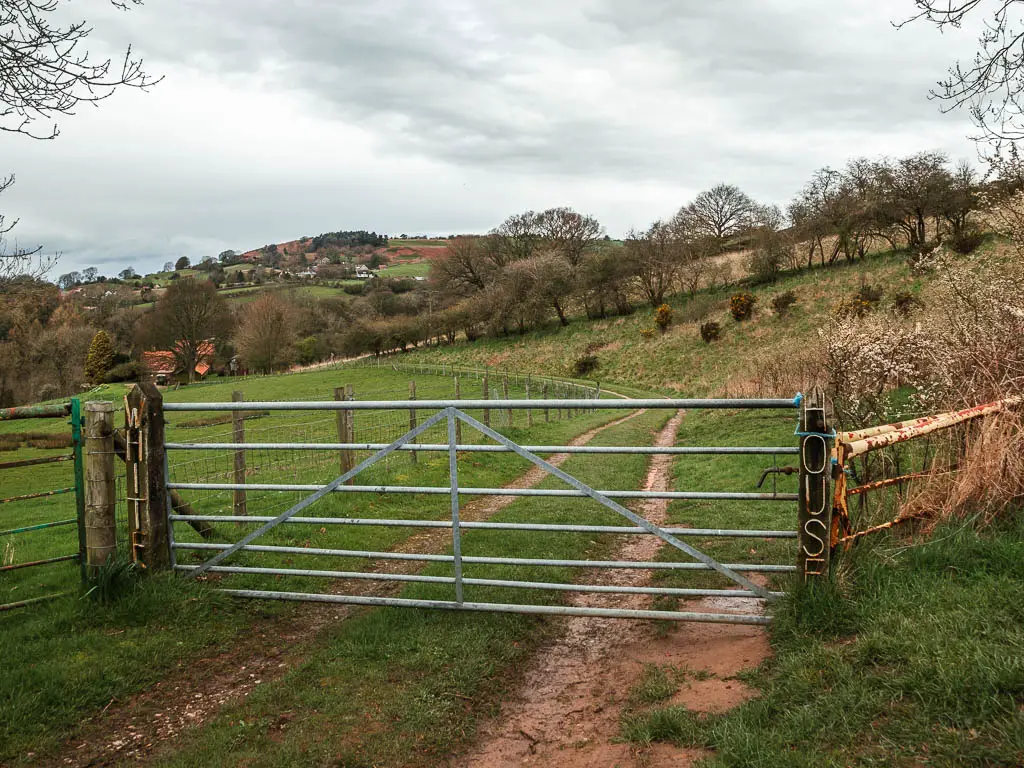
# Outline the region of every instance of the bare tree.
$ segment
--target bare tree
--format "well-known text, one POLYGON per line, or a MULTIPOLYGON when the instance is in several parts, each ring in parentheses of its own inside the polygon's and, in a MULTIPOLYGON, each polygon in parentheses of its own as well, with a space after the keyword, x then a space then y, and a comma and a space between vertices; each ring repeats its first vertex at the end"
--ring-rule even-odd
MULTIPOLYGON (((71 115, 80 103, 94 103, 106 99, 121 87, 145 89, 160 80, 144 72, 142 59, 134 58, 130 46, 117 66, 111 59, 94 58, 83 46, 93 30, 84 20, 63 25, 58 22, 60 0, 0 0, 0 131, 14 132, 39 139, 53 139, 60 133, 55 118, 59 115, 71 115)), ((111 0, 112 5, 124 9, 142 4, 142 0, 111 0)))
MULTIPOLYGON (((0 213, 0 287, 11 283, 16 277, 25 276, 35 279, 43 277, 52 267, 56 261, 56 257, 41 255, 41 248, 23 249, 15 245, 11 252, 6 249, 6 236, 19 221, 7 222, 4 215, 0 213)), ((15 177, 11 175, 5 178, 0 178, 0 194, 14 183, 15 177)))
POLYGON ((490 254, 497 267, 503 267, 513 262, 531 258, 543 239, 540 222, 540 215, 533 211, 527 211, 509 217, 500 225, 492 231, 496 247, 490 254))
POLYGON ((562 326, 569 325, 566 306, 576 287, 573 268, 569 261, 557 252, 544 252, 525 262, 531 270, 534 283, 534 291, 540 301, 554 309, 562 326))
POLYGON ((878 163, 875 170, 877 190, 879 198, 876 217, 884 227, 888 224, 896 227, 904 233, 908 248, 919 248, 924 245, 926 238, 926 218, 937 215, 941 211, 943 199, 947 196, 953 178, 947 168, 948 158, 940 152, 922 152, 892 161, 886 160, 878 163))
POLYGON ((466 296, 486 289, 495 270, 495 266, 484 238, 469 236, 459 236, 449 240, 444 253, 433 265, 433 278, 439 287, 457 296, 466 296))
POLYGON ((678 237, 671 226, 661 221, 653 223, 644 233, 632 231, 628 234, 625 242, 626 256, 630 263, 645 297, 652 307, 656 307, 663 303, 664 298, 676 281, 681 261, 680 245, 678 237))
POLYGON ((535 221, 539 232, 548 247, 556 252, 566 260, 574 271, 579 267, 586 252, 591 249, 605 232, 596 218, 578 213, 567 207, 558 207, 546 210, 536 216, 535 221))
MULTIPOLYGON (((121 87, 144 89, 160 81, 144 71, 142 59, 133 57, 130 46, 117 67, 112 60, 93 57, 84 46, 93 29, 84 21, 62 24, 55 18, 60 15, 60 0, 0 0, 0 132, 15 133, 37 139, 54 139, 60 132, 55 119, 61 115, 71 115, 79 104, 100 102, 121 87)), ((22 249, 16 246, 8 253, 4 238, 17 222, 7 223, 0 215, 0 286, 19 275, 43 276, 56 262, 56 256, 40 256, 41 248, 22 249)), ((109 0, 114 6, 123 9, 142 4, 142 0, 109 0)), ((0 193, 14 181, 13 175, 0 180, 0 193)))
POLYGON ((234 339, 238 353, 248 368, 265 372, 271 372, 292 360, 292 346, 295 340, 295 309, 284 299, 271 292, 261 294, 257 299, 243 306, 239 313, 234 339))
POLYGON ((691 203, 683 208, 677 216, 684 216, 690 219, 688 227, 693 232, 712 237, 720 241, 740 233, 748 227, 755 203, 735 185, 720 184, 697 196, 691 203))
POLYGON ((602 318, 611 312, 621 315, 631 314, 634 310, 630 300, 636 278, 630 258, 623 258, 622 250, 617 246, 603 243, 587 254, 577 276, 577 290, 583 299, 587 316, 591 318, 602 318))
POLYGON ((208 342, 227 333, 230 328, 231 320, 227 304, 209 281, 198 281, 193 278, 184 278, 172 283, 145 320, 144 335, 150 346, 158 346, 171 351, 177 361, 188 373, 190 383, 194 379, 194 371, 208 342))
POLYGON ((997 147, 1006 142, 1012 143, 1024 139, 1024 30, 1020 23, 1021 0, 915 0, 917 13, 896 26, 919 21, 931 23, 940 30, 961 27, 965 19, 975 11, 987 14, 978 41, 978 51, 970 63, 957 62, 949 69, 948 77, 938 83, 938 88, 930 92, 931 97, 943 101, 943 112, 966 107, 981 133, 975 139, 990 142, 997 147))

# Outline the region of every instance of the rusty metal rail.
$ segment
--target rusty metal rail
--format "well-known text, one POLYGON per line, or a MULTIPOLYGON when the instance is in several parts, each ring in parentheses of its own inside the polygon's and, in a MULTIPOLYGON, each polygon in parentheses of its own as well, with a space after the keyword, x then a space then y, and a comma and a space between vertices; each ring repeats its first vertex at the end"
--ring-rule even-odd
POLYGON ((968 408, 940 413, 909 420, 849 431, 837 432, 833 450, 833 462, 836 467, 833 504, 834 510, 831 543, 833 547, 843 544, 847 545, 868 534, 888 529, 914 518, 910 516, 903 516, 855 533, 850 519, 847 498, 919 478, 931 476, 936 472, 918 472, 872 482, 850 489, 846 479, 846 466, 852 459, 880 449, 925 436, 983 417, 999 414, 1024 403, 1024 396, 1012 396, 968 408))

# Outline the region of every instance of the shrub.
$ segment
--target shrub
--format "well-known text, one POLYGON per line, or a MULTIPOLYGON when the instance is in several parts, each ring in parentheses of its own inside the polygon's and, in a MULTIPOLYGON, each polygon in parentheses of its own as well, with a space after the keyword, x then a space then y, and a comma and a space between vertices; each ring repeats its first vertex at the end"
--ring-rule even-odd
POLYGON ((704 342, 708 344, 719 339, 721 334, 721 326, 716 321, 710 321, 700 325, 700 335, 704 342))
POLYGON ((979 230, 975 229, 965 229, 951 235, 948 241, 951 248, 958 253, 962 255, 968 255, 977 249, 985 241, 985 234, 979 230))
POLYGON ((884 295, 884 289, 863 282, 858 290, 853 296, 872 306, 880 302, 884 295))
POLYGON ((596 355, 588 353, 577 358, 573 365, 573 372, 576 377, 584 377, 596 370, 599 366, 599 362, 596 355))
POLYGON ((839 317, 851 317, 862 318, 872 311, 881 300, 884 294, 884 289, 863 283, 851 298, 842 300, 836 307, 835 314, 839 317))
POLYGON ((673 319, 673 310, 669 305, 662 303, 657 309, 655 315, 655 322, 659 329, 662 333, 666 332, 668 328, 671 324, 673 319))
POLYGON ((792 305, 798 301, 794 291, 790 290, 777 295, 772 299, 771 304, 772 308, 779 317, 787 315, 792 305))
POLYGON ((785 255, 785 251, 777 248, 768 248, 756 250, 746 263, 752 280, 756 284, 763 284, 776 282, 783 265, 782 261, 785 255))
POLYGON ((908 291, 902 291, 895 294, 893 298, 893 309, 898 315, 907 316, 917 309, 923 308, 924 304, 922 300, 914 294, 908 291))
POLYGON ((639 330, 641 337, 645 340, 651 340, 655 338, 656 334, 656 330, 652 328, 647 328, 639 330))
POLYGON ((92 383, 101 383, 113 364, 114 350, 109 336, 105 331, 101 330, 94 335, 88 351, 85 367, 86 378, 92 383))
POLYGON ((343 292, 349 295, 364 295, 364 283, 360 283, 350 284, 352 283, 342 285, 343 292))
POLYGON ((116 365, 109 370, 104 378, 104 382, 111 383, 129 381, 137 381, 143 378, 146 374, 146 369, 144 365, 138 362, 127 362, 116 365))
POLYGON ((742 321, 748 319, 752 316, 756 299, 754 295, 748 292, 744 292, 733 295, 730 300, 730 312, 733 318, 737 321, 742 321))

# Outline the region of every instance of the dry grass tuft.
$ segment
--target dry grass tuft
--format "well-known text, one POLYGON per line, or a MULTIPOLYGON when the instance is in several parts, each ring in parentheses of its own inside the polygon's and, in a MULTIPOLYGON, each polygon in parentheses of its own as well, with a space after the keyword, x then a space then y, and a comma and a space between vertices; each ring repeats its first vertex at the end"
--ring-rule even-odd
POLYGON ((943 521, 976 517, 979 524, 987 525, 1018 507, 1024 498, 1024 421, 1018 413, 1002 413, 982 420, 968 432, 958 459, 958 469, 954 472, 937 472, 926 480, 916 484, 901 507, 899 517, 922 519, 927 532, 943 521))

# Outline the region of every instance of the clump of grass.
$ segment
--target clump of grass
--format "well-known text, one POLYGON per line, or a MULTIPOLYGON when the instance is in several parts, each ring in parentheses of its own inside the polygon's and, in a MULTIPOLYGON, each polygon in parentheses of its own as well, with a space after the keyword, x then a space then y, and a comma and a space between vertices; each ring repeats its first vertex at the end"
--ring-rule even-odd
POLYGON ((652 704, 664 701, 672 697, 679 688, 679 681, 677 672, 671 667, 667 667, 655 664, 645 664, 639 681, 630 694, 631 700, 641 704, 652 704))
POLYGON ((944 521, 975 518, 980 526, 990 526, 995 520, 1019 510, 1024 494, 1024 419, 1011 411, 983 419, 973 430, 968 432, 956 463, 957 471, 938 471, 916 486, 912 486, 910 494, 900 509, 898 518, 925 520, 925 532, 944 521))
POLYGON ((116 554, 90 573, 85 597, 103 605, 109 605, 121 599, 131 592, 136 586, 138 574, 137 566, 124 554, 116 554))

